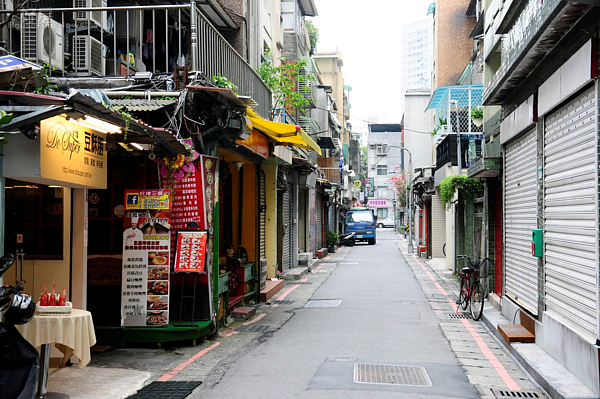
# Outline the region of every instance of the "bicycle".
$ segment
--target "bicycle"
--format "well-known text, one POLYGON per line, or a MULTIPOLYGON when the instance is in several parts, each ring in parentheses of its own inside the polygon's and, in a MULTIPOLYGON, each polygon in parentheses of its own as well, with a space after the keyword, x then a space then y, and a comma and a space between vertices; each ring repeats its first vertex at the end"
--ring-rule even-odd
POLYGON ((474 262, 466 255, 457 255, 457 259, 467 259, 469 266, 462 268, 459 273, 460 279, 460 288, 459 297, 456 303, 465 311, 470 303, 470 312, 474 320, 479 320, 482 316, 486 292, 482 279, 487 278, 487 273, 490 260, 485 257, 480 263, 474 262), (483 265, 487 262, 486 266, 483 265))

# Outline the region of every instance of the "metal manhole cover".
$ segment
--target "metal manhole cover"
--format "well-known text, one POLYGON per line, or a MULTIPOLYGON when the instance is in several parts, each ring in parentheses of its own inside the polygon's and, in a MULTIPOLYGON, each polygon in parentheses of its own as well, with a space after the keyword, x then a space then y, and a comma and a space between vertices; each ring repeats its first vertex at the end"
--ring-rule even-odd
POLYGON ((336 299, 325 299, 321 300, 312 300, 308 301, 305 307, 310 308, 320 308, 331 307, 335 307, 339 306, 342 302, 342 300, 336 299))
POLYGON ((237 328, 236 330, 240 332, 265 332, 271 330, 273 327, 266 325, 253 324, 251 325, 243 325, 237 328))
POLYGON ((289 305, 294 303, 296 301, 288 300, 276 300, 275 299, 274 304, 289 305))
POLYGON ((418 386, 431 387, 432 383, 425 369, 426 368, 416 366, 396 365, 379 364, 357 363, 354 366, 354 383, 376 384, 418 386))
POLYGON ((446 317, 452 319, 472 319, 472 317, 470 314, 464 313, 456 314, 458 313, 445 313, 446 317))
POLYGON ((518 398, 537 399, 541 399, 546 397, 540 391, 519 391, 509 390, 491 389, 492 393, 494 394, 496 398, 518 398))

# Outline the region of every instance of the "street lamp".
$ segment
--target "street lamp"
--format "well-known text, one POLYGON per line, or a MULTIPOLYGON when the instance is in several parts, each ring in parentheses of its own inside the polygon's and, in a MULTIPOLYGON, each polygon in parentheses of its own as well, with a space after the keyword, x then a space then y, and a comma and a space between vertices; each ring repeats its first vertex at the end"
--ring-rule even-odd
POLYGON ((403 146, 397 146, 383 143, 389 147, 396 148, 406 151, 409 155, 409 174, 410 192, 408 200, 409 225, 409 234, 408 253, 414 253, 413 242, 413 238, 412 240, 413 235, 412 216, 412 202, 413 192, 412 175, 413 171, 412 156, 411 152, 403 146))

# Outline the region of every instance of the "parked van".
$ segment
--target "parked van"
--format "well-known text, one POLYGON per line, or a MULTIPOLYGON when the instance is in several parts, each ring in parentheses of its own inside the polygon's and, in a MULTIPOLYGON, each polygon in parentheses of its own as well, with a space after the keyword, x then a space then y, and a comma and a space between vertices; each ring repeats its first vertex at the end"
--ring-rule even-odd
POLYGON ((376 245, 376 218, 373 210, 366 208, 354 208, 346 213, 345 227, 346 233, 355 232, 354 239, 351 243, 352 246, 355 241, 366 241, 371 245, 376 245))

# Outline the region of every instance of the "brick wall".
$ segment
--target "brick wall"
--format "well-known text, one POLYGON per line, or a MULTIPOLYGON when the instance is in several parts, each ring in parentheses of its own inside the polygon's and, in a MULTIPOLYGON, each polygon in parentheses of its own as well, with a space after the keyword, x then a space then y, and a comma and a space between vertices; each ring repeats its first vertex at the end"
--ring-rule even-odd
POLYGON ((468 0, 439 0, 436 6, 438 34, 437 74, 438 78, 437 82, 438 86, 442 86, 455 85, 465 66, 469 62, 474 46, 473 40, 469 36, 477 20, 473 17, 467 17, 465 14, 470 1, 468 0))

